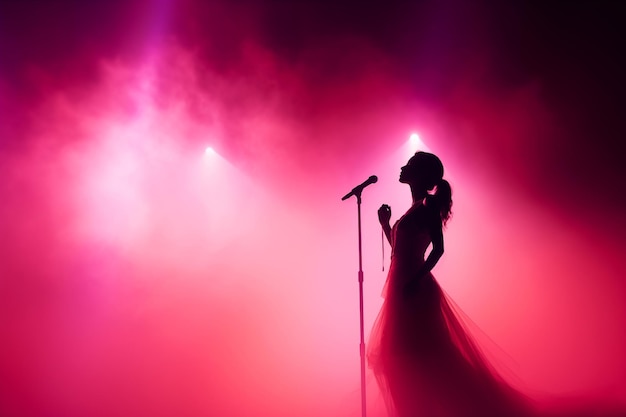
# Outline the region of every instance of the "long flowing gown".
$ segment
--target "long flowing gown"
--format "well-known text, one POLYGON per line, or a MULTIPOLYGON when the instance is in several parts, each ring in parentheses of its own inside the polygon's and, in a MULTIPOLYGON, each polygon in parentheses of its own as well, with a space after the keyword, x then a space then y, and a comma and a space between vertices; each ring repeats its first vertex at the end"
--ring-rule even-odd
POLYGON ((428 223, 432 220, 432 209, 422 204, 416 204, 394 224, 391 234, 392 260, 383 292, 384 303, 372 329, 368 345, 367 356, 368 362, 375 375, 390 414, 395 417, 519 417, 534 414, 527 398, 504 381, 488 362, 455 311, 453 305, 431 274, 423 275, 408 292, 407 283, 415 278, 418 270, 424 263, 426 250, 431 242, 428 223))

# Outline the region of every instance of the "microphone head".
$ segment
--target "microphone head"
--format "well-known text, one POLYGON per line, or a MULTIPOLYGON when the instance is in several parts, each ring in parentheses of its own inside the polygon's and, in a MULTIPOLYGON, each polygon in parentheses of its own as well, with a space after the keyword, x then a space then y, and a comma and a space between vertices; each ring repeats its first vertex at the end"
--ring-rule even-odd
POLYGON ((368 181, 372 183, 376 183, 378 181, 378 177, 374 175, 370 176, 368 181))

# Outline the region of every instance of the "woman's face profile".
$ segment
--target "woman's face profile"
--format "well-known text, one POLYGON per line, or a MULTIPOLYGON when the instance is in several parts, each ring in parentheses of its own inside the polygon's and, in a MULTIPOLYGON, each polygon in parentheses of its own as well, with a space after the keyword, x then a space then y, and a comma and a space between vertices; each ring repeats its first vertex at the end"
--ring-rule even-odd
POLYGON ((419 164, 416 156, 412 156, 409 160, 405 166, 401 167, 401 171, 399 181, 402 183, 410 183, 415 181, 419 177, 418 170, 419 164))

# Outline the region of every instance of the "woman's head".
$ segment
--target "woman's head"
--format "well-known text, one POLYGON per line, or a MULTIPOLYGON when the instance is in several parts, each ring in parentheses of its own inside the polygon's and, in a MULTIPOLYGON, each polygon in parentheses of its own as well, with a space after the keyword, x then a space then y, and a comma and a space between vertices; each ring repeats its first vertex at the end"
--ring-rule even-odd
POLYGON ((427 195, 426 201, 426 205, 435 208, 438 212, 443 223, 445 224, 451 216, 452 199, 451 196, 451 187, 448 181, 443 178, 444 170, 442 162, 436 155, 425 152, 417 152, 408 162, 405 166, 401 168, 400 182, 407 183, 418 193, 427 195), (434 193, 429 194, 428 192, 434 190, 434 193))
POLYGON ((443 165, 439 158, 433 154, 425 152, 418 152, 412 157, 411 157, 405 166, 401 168, 400 181, 415 187, 420 191, 431 191, 443 177, 444 170, 443 165))

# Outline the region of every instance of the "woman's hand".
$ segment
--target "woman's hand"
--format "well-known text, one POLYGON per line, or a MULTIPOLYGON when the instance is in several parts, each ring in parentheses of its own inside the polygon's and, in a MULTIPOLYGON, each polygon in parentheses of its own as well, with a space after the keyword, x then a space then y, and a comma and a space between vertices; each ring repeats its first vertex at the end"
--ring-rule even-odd
POLYGON ((389 244, 393 246, 391 234, 391 228, 389 223, 391 216, 391 209, 389 205, 383 204, 378 210, 378 215, 379 221, 381 225, 386 238, 389 244))
POLYGON ((390 221, 391 215, 391 209, 389 205, 385 204, 383 204, 378 210, 378 216, 380 224, 384 227, 384 226, 388 226, 390 221))

